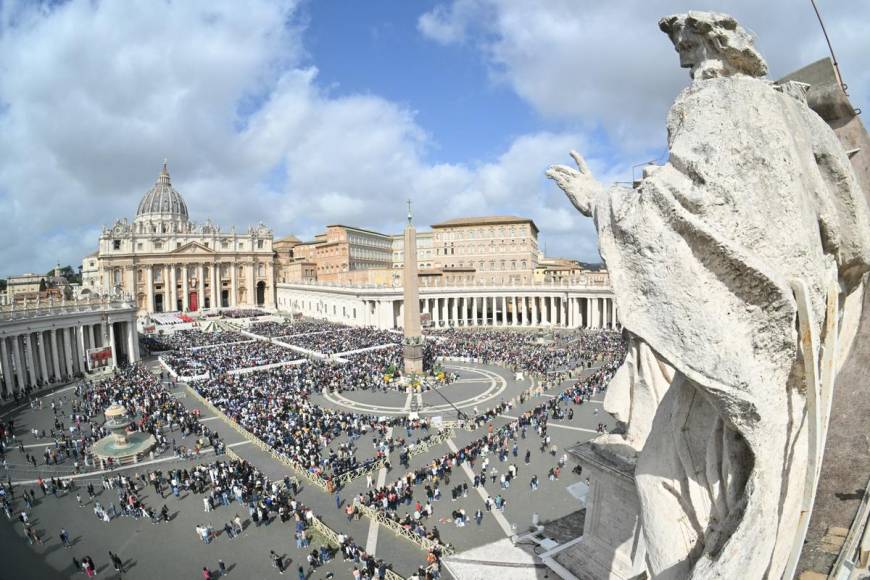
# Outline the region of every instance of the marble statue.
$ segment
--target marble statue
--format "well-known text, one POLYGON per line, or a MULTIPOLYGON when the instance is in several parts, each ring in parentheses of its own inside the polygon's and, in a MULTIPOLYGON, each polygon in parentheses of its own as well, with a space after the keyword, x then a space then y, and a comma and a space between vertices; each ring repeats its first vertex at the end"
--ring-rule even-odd
POLYGON ((805 104, 798 84, 777 87, 764 78, 768 68, 749 34, 732 17, 718 13, 694 12, 662 18, 658 26, 668 35, 693 81, 674 102, 667 119, 669 158, 664 166, 648 169, 636 189, 606 188, 596 181, 580 155, 571 152, 578 169, 554 165, 547 172, 582 214, 593 217, 629 344, 629 355, 609 390, 605 407, 625 424, 620 445, 638 456, 635 470, 648 572, 656 579, 777 578, 793 573, 795 551, 799 552, 815 489, 839 351, 848 349, 859 300, 864 274, 870 270, 870 213, 847 156, 832 129, 805 104))

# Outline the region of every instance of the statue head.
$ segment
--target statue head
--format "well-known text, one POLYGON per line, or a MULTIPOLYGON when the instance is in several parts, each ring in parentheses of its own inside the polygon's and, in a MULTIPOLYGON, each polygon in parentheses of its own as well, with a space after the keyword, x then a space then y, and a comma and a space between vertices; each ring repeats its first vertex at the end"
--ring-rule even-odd
POLYGON ((753 36, 729 15, 712 12, 696 12, 692 11, 687 14, 671 15, 659 20, 659 28, 669 36, 680 56, 681 67, 690 69, 690 76, 694 79, 705 79, 728 76, 743 75, 754 77, 763 77, 767 72, 767 63, 753 45, 753 36))

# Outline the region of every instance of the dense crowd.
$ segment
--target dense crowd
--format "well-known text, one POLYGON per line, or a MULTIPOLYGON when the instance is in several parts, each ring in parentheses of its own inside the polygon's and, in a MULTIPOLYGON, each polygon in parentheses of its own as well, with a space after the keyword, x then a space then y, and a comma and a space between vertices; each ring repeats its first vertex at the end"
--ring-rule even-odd
POLYGON ((286 342, 302 348, 325 354, 332 354, 391 344, 399 344, 403 341, 401 334, 381 330, 371 327, 346 327, 332 332, 300 335, 287 339, 286 342))
POLYGON ((252 323, 248 330, 255 334, 269 338, 283 337, 316 332, 328 332, 346 328, 342 325, 324 320, 306 319, 289 322, 267 321, 252 323))
POLYGON ((258 309, 251 309, 235 308, 237 309, 220 310, 220 316, 233 319, 250 318, 254 318, 268 315, 266 312, 258 309))
POLYGON ((222 345, 194 350, 174 351, 161 356, 165 363, 181 376, 197 376, 207 372, 214 376, 236 369, 240 369, 291 361, 301 358, 300 353, 281 346, 262 341, 255 341, 229 345, 222 345))
POLYGON ((235 331, 218 330, 208 332, 200 330, 180 330, 173 333, 156 336, 146 336, 141 340, 148 350, 152 352, 187 349, 252 340, 250 337, 235 331))
POLYGON ((328 386, 332 380, 336 380, 343 366, 335 366, 322 362, 313 361, 301 365, 285 367, 250 374, 221 376, 195 383, 194 388, 225 414, 282 455, 295 462, 305 469, 326 479, 367 465, 388 454, 397 445, 404 445, 404 439, 395 437, 387 438, 386 433, 389 427, 403 427, 407 436, 415 432, 428 435, 429 425, 425 420, 411 420, 406 417, 383 419, 368 415, 324 408, 310 402, 310 395, 328 386), (357 440, 366 435, 373 435, 375 454, 360 460, 357 456, 358 449, 357 440))
POLYGON ((481 360, 484 364, 499 363, 513 370, 543 374, 590 366, 595 361, 607 356, 621 358, 625 348, 620 333, 604 331, 575 331, 572 335, 560 335, 556 340, 540 342, 536 334, 522 332, 452 329, 430 333, 435 339, 434 344, 434 355, 441 357, 468 357, 481 360))

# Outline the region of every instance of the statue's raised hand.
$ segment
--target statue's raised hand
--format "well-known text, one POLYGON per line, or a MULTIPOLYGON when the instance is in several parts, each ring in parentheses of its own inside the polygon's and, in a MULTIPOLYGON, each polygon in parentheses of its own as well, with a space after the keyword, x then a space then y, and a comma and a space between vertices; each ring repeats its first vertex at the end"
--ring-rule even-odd
POLYGON ((575 207, 585 216, 591 216, 591 205, 594 197, 603 190, 603 186, 593 177, 584 159, 575 151, 569 152, 577 165, 578 169, 574 169, 563 165, 552 165, 545 174, 556 183, 566 194, 575 207))

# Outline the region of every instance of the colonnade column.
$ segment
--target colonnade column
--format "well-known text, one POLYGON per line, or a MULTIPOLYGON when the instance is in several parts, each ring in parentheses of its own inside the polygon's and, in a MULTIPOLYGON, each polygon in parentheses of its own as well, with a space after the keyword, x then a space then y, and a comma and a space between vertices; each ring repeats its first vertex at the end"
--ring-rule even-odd
POLYGON ((3 375, 5 380, 7 392, 11 394, 14 388, 14 378, 12 374, 12 367, 10 363, 10 359, 7 345, 7 341, 5 337, 0 337, 0 365, 2 365, 3 375))
POLYGON ((71 343, 67 327, 61 329, 64 352, 64 360, 65 364, 64 367, 66 371, 66 377, 71 378, 73 374, 72 367, 71 349, 70 345, 71 343))
POLYGON ((483 325, 487 324, 488 313, 487 310, 488 302, 489 298, 486 296, 482 296, 482 311, 481 316, 483 325))
POLYGON ((114 323, 109 323, 108 327, 109 329, 109 342, 112 347, 112 358, 113 366, 116 367, 118 366, 117 352, 114 331, 114 323))
POLYGON ((49 331, 50 345, 52 355, 53 371, 55 379, 59 381, 63 374, 60 366, 58 353, 56 329, 52 329, 49 331))
POLYGON ((13 350, 15 357, 17 381, 19 390, 23 390, 25 385, 24 380, 24 371, 25 367, 18 336, 12 337, 13 343, 13 350))
POLYGON ((33 356, 32 342, 31 333, 23 334, 23 340, 25 352, 25 361, 27 366, 25 370, 29 371, 28 379, 25 380, 27 381, 31 387, 36 387, 36 380, 33 356))

